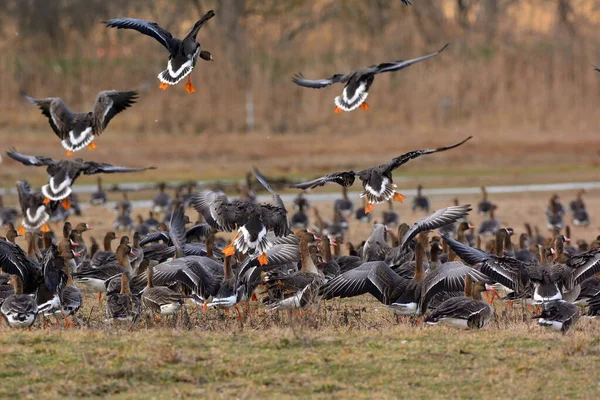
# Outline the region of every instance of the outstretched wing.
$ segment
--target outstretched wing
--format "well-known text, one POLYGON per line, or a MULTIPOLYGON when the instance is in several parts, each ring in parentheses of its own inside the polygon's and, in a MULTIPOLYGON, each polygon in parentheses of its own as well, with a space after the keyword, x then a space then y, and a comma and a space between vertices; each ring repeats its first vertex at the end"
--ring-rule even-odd
POLYGON ((215 16, 215 12, 213 10, 209 10, 200 20, 198 20, 186 35, 185 38, 191 38, 195 40, 198 32, 203 25, 209 20, 215 16))
POLYGON ((283 202, 280 197, 272 188, 267 180, 258 170, 254 165, 253 170, 254 174, 257 179, 263 186, 268 191, 272 194, 273 198, 273 204, 284 209, 285 209, 283 202))
POLYGON ((54 97, 56 98, 35 99, 30 97, 23 93, 21 93, 29 102, 38 106, 41 110, 43 115, 47 117, 52 128, 55 133, 60 139, 64 139, 68 134, 71 129, 75 116, 73 112, 68 108, 60 98, 54 97))
POLYGON ((434 149, 427 149, 411 151, 393 159, 391 162, 386 165, 387 170, 391 171, 397 168, 406 163, 412 159, 416 158, 422 155, 434 153, 443 151, 455 148, 463 144, 472 138, 472 136, 470 136, 462 141, 451 145, 434 149))
POLYGON ((411 239, 421 232, 428 231, 439 228, 447 224, 455 222, 459 219, 467 216, 471 209, 470 205, 461 205, 459 206, 453 206, 441 209, 428 216, 423 218, 416 223, 407 231, 402 240, 400 248, 403 249, 407 246, 411 239))
POLYGON ((134 104, 138 97, 138 91, 122 91, 110 90, 108 91, 103 91, 98 94, 93 110, 95 134, 100 134, 106 127, 112 118, 127 108, 134 104))
POLYGON ((347 81, 350 75, 336 74, 328 78, 323 79, 311 80, 305 79, 301 73, 296 73, 291 81, 300 86, 311 88, 323 88, 331 85, 335 83, 343 83, 347 81))
POLYGON ((352 186, 355 180, 355 175, 356 175, 354 171, 350 171, 348 172, 337 172, 315 179, 315 180, 299 183, 294 184, 290 186, 291 188, 306 189, 310 189, 322 186, 329 182, 335 183, 340 185, 344 187, 348 187, 352 186))
POLYGON ((175 44, 176 40, 171 33, 154 22, 150 21, 132 18, 116 18, 102 22, 108 27, 113 27, 119 29, 133 29, 143 34, 154 38, 173 54, 177 50, 175 44))
POLYGON ((406 60, 399 60, 395 62, 388 63, 384 63, 377 65, 373 67, 376 71, 373 73, 379 73, 397 71, 403 69, 421 61, 423 61, 432 57, 436 56, 446 49, 450 45, 447 44, 439 50, 433 53, 420 57, 414 59, 406 60))
POLYGON ((116 166, 106 163, 99 163, 91 161, 86 161, 88 162, 84 162, 84 167, 82 172, 86 175, 90 175, 100 173, 120 173, 135 172, 144 171, 150 169, 157 169, 153 166, 144 168, 132 168, 121 166, 116 166))
POLYGON ((25 180, 20 180, 16 182, 17 191, 20 205, 22 213, 24 214, 29 206, 32 193, 31 192, 31 187, 29 183, 25 180))
POLYGON ((15 160, 20 162, 25 165, 30 166, 48 166, 54 164, 56 161, 51 158, 42 156, 31 156, 22 154, 13 149, 14 150, 6 151, 7 155, 15 160))

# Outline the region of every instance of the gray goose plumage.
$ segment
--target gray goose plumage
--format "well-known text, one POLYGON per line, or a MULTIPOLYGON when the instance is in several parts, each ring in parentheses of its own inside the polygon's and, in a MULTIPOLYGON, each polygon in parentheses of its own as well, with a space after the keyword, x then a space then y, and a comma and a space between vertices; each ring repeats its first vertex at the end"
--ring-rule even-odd
POLYGON ((359 107, 364 110, 370 108, 365 102, 369 94, 368 92, 374 80, 376 74, 388 72, 398 71, 419 62, 438 55, 448 47, 448 43, 436 52, 420 57, 408 60, 401 60, 393 62, 379 64, 356 70, 346 74, 335 74, 329 78, 314 80, 307 80, 302 74, 298 73, 293 77, 292 81, 299 86, 316 89, 327 87, 335 83, 341 83, 345 84, 344 88, 341 96, 337 96, 334 101, 336 105, 335 112, 338 113, 344 111, 349 112, 354 110, 359 107))
POLYGON ((38 314, 38 308, 35 300, 33 296, 28 294, 23 294, 23 288, 20 276, 16 275, 11 275, 11 283, 14 288, 14 294, 7 297, 0 306, 0 313, 7 323, 12 328, 29 328, 35 321, 38 314))
POLYGON ((286 209, 280 197, 270 186, 265 178, 254 167, 254 173, 259 181, 272 195, 273 199, 271 204, 258 204, 245 200, 236 200, 230 201, 225 194, 218 192, 206 191, 195 194, 192 198, 192 205, 213 228, 228 232, 237 230, 234 241, 222 251, 225 256, 233 254, 236 250, 244 254, 262 253, 259 260, 263 266, 268 262, 265 252, 272 246, 267 233, 272 232, 278 237, 287 236, 290 232, 286 209))
POLYGON ((473 137, 469 137, 460 142, 448 146, 432 149, 414 150, 394 158, 389 162, 365 169, 357 172, 353 171, 335 172, 319 178, 309 181, 291 185, 290 187, 304 190, 319 187, 331 182, 338 184, 344 187, 349 187, 353 185, 356 177, 359 177, 365 191, 360 195, 368 200, 365 208, 365 213, 371 213, 373 205, 391 200, 402 202, 405 196, 395 191, 396 186, 393 182, 392 172, 412 159, 428 154, 449 150, 460 146, 473 137))
MULTIPOLYGON (((154 22, 132 18, 116 18, 103 22, 108 27, 113 27, 119 29, 133 29, 143 34, 154 38, 166 48, 169 52, 169 57, 167 65, 167 69, 158 74, 158 78, 161 82, 161 88, 166 89, 167 85, 174 85, 190 74, 196 64, 198 57, 208 61, 214 60, 210 52, 202 49, 196 38, 199 31, 202 26, 215 15, 214 11, 210 10, 196 22, 183 39, 174 38, 171 33, 154 22)), ((190 93, 196 92, 189 78, 185 89, 190 93)))
POLYGON ((453 297, 445 301, 436 308, 430 315, 426 317, 425 322, 430 324, 445 323, 464 329, 479 329, 486 325, 493 315, 493 308, 481 298, 481 292, 486 291, 484 282, 473 283, 470 275, 465 276, 464 296, 453 297))
POLYGON ((147 285, 142 294, 142 302, 147 307, 155 314, 166 315, 171 315, 176 314, 180 310, 184 303, 184 296, 165 286, 155 286, 153 282, 153 272, 154 266, 153 264, 149 264, 146 271, 147 281, 147 285))
POLYGON ((47 202, 41 191, 32 191, 31 187, 27 181, 23 180, 18 180, 16 184, 20 207, 22 211, 22 227, 18 229, 20 234, 24 234, 27 231, 36 231, 49 232, 51 228, 46 224, 50 220, 50 216, 56 209, 58 203, 54 202, 47 202))
POLYGON ((565 334, 571 329, 578 320, 580 316, 580 311, 578 307, 564 300, 555 300, 553 301, 543 303, 541 313, 532 317, 532 319, 538 319, 538 325, 552 328, 552 329, 557 330, 565 334))
POLYGON ((98 93, 94 106, 93 111, 82 113, 73 113, 64 103, 62 99, 55 97, 40 99, 35 99, 23 94, 28 101, 38 106, 47 118, 54 132, 59 138, 63 147, 67 150, 67 156, 87 146, 92 151, 96 146, 94 140, 103 133, 110 121, 118 114, 134 104, 138 97, 138 91, 124 91, 108 90, 98 93))
MULTIPOLYGON (((123 173, 144 171, 150 169, 155 169, 155 167, 141 168, 132 168, 120 166, 116 166, 106 163, 99 163, 91 161, 85 161, 81 159, 71 160, 55 160, 51 158, 43 156, 32 156, 21 154, 14 150, 6 152, 8 156, 21 163, 28 166, 40 166, 45 167, 49 177, 48 184, 42 186, 41 190, 45 197, 53 201, 62 201, 67 199, 72 191, 71 187, 75 181, 81 174, 88 175, 103 173, 123 173)), ((63 206, 67 209, 70 207, 67 202, 63 202, 63 206)))

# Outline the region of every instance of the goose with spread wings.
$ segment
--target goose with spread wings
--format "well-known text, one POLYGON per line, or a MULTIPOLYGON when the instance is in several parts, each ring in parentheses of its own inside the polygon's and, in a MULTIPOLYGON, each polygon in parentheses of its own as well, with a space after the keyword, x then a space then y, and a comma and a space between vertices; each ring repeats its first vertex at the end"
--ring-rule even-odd
POLYGON ((373 205, 391 200, 402 202, 405 198, 405 196, 395 191, 396 186, 393 182, 392 174, 394 170, 405 164, 412 159, 428 154, 439 152, 459 147, 473 137, 469 137, 460 142, 448 146, 432 149, 414 150, 399 156, 387 163, 365 169, 357 172, 353 171, 335 172, 311 181, 299 183, 291 185, 292 188, 305 189, 310 189, 322 186, 329 182, 336 183, 344 187, 349 187, 353 185, 357 176, 361 180, 364 190, 360 197, 366 197, 367 201, 365 208, 365 213, 369 213, 373 210, 373 205))
POLYGON ((67 107, 61 98, 55 97, 40 99, 35 99, 21 93, 27 100, 41 109, 43 115, 47 117, 52 128, 61 141, 62 146, 66 149, 69 156, 87 146, 90 151, 97 147, 94 140, 103 133, 110 121, 118 114, 134 104, 138 97, 138 90, 126 91, 106 90, 98 94, 92 112, 74 113, 67 107))
POLYGON ((335 83, 341 83, 345 84, 342 94, 334 99, 335 106, 334 113, 348 112, 352 111, 359 107, 363 110, 370 109, 366 101, 369 94, 368 92, 374 80, 376 74, 401 70, 411 65, 438 55, 448 47, 448 43, 436 52, 420 57, 408 60, 402 60, 375 65, 353 71, 346 74, 335 74, 329 78, 313 80, 306 79, 301 73, 296 74, 292 80, 296 85, 316 89, 324 88, 335 83))
POLYGON ((269 262, 265 253, 273 245, 268 239, 267 232, 272 231, 276 237, 287 236, 290 232, 290 228, 285 207, 280 197, 271 187, 263 175, 255 168, 254 173, 259 182, 274 196, 271 204, 258 204, 245 200, 229 200, 223 192, 204 191, 192 196, 192 205, 204 218, 207 223, 216 229, 228 232, 238 230, 232 243, 223 249, 224 256, 232 255, 237 250, 244 254, 257 252, 262 253, 258 259, 261 265, 265 265, 269 262))
POLYGON ((149 169, 155 169, 155 167, 141 168, 132 168, 90 161, 85 161, 81 159, 71 160, 55 160, 49 157, 24 155, 13 150, 7 151, 7 155, 17 161, 29 166, 40 166, 47 167, 46 170, 49 176, 47 185, 42 186, 41 191, 46 198, 45 203, 52 201, 62 201, 64 208, 68 209, 70 206, 68 198, 72 191, 71 186, 81 174, 89 175, 101 173, 119 173, 143 171, 149 169))
POLYGON ((16 182, 18 198, 23 217, 21 226, 18 230, 18 234, 25 235, 26 231, 37 231, 38 229, 42 232, 50 232, 50 228, 47 223, 51 215, 56 209, 59 203, 53 202, 48 203, 40 190, 33 191, 29 183, 23 179, 16 182))
POLYGON ((207 61, 214 61, 211 53, 205 50, 201 50, 200 44, 196 38, 199 31, 202 26, 216 14, 211 10, 198 20, 183 39, 175 38, 171 33, 154 22, 132 18, 116 18, 103 22, 107 27, 111 27, 119 29, 133 29, 143 34, 154 38, 166 48, 169 52, 169 57, 166 69, 157 75, 161 83, 159 88, 166 90, 169 85, 175 85, 184 78, 188 76, 188 80, 185 86, 186 91, 191 94, 196 91, 191 81, 189 75, 195 66, 199 57, 207 61))

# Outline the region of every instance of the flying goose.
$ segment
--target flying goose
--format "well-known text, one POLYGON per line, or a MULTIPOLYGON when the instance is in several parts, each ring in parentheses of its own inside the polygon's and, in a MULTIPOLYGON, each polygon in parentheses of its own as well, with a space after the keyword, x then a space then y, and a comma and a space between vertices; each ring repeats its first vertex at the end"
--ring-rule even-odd
MULTIPOLYGON (((210 10, 196 22, 183 39, 174 38, 171 33, 154 22, 132 18, 117 18, 108 20, 102 22, 108 27, 113 27, 119 29, 133 29, 143 34, 154 38, 166 48, 169 52, 169 58, 167 64, 167 69, 158 74, 158 79, 161 81, 160 88, 164 90, 170 85, 174 85, 190 74, 196 64, 198 57, 208 61, 214 61, 210 52, 201 49, 200 43, 196 39, 198 33, 201 27, 210 19, 215 16, 214 11, 210 10)), ((189 76, 188 81, 185 86, 186 91, 191 94, 196 91, 189 76)))
POLYGON ((336 183, 344 187, 349 187, 353 185, 357 176, 361 180, 364 190, 360 197, 366 197, 367 201, 364 212, 369 213, 372 211, 373 205, 393 199, 395 201, 402 202, 405 198, 405 196, 395 191, 396 185, 393 183, 392 172, 412 159, 419 157, 426 154, 430 154, 456 148, 473 137, 470 136, 462 141, 448 146, 432 149, 414 150, 399 156, 387 163, 365 169, 357 172, 353 171, 335 172, 311 181, 304 182, 291 185, 292 188, 303 189, 315 188, 324 185, 329 182, 336 183))
POLYGON ((92 112, 74 113, 64 104, 62 99, 55 97, 40 99, 35 99, 23 94, 27 100, 41 109, 43 115, 47 117, 54 132, 59 138, 63 147, 67 150, 67 157, 87 146, 90 151, 97 147, 93 140, 102 134, 111 120, 118 114, 134 104, 138 97, 138 91, 123 91, 110 90, 100 92, 97 96, 92 112))
POLYGON ((418 62, 423 61, 432 57, 436 56, 447 48, 448 44, 436 52, 417 58, 413 59, 379 64, 356 70, 346 74, 335 74, 329 78, 314 80, 309 80, 299 73, 294 76, 292 80, 296 85, 316 89, 327 87, 335 83, 341 83, 345 84, 342 95, 335 98, 334 102, 336 106, 334 113, 340 113, 343 111, 352 111, 359 107, 363 110, 369 109, 368 105, 365 101, 369 95, 368 91, 374 81, 375 75, 380 73, 398 71, 418 62))

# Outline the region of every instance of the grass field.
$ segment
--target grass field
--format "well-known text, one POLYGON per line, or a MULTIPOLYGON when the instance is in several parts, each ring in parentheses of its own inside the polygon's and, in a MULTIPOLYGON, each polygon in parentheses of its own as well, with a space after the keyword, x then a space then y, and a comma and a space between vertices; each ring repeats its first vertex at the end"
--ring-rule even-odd
MULTIPOLYGON (((205 313, 192 304, 177 319, 165 318, 158 321, 146 315, 135 325, 109 326, 104 321, 104 300, 100 306, 94 293, 86 292, 84 306, 76 317, 77 329, 56 327, 52 319, 47 329, 40 320, 32 331, 16 331, 0 326, 0 380, 0 397, 63 398, 68 397, 165 398, 198 396, 202 398, 281 398, 300 397, 325 398, 517 398, 598 398, 600 382, 594 373, 600 360, 600 325, 597 320, 581 319, 572 331, 565 335, 544 330, 531 321, 532 310, 497 307, 495 320, 481 331, 465 332, 439 326, 426 326, 413 319, 398 320, 370 296, 322 304, 308 313, 291 319, 285 314, 269 314, 253 302, 242 325, 234 313, 211 310, 205 313)), ((525 220, 537 225, 545 232, 543 215, 549 193, 493 195, 491 200, 499 204, 498 217, 505 226, 513 226, 519 235, 525 220)), ((95 227, 85 235, 100 238, 109 228, 115 213, 103 208, 94 208, 72 222, 86 221, 95 227)), ((368 236, 369 225, 353 223, 347 239, 356 243, 368 236)), ((600 233, 596 220, 590 228, 573 228, 573 237, 589 240, 600 233)), ((600 208, 599 191, 591 191, 585 199, 593 219, 600 208)), ((410 223, 422 215, 411 215, 405 204, 395 206, 403 219, 410 223)), ((437 208, 450 204, 449 198, 433 198, 432 207, 437 208)), ((321 209, 326 220, 331 214, 329 204, 312 204, 321 209)), ((464 196, 460 202, 477 204, 478 196, 464 196)), ((566 203, 575 194, 563 193, 562 198, 566 203)), ((471 220, 478 224, 483 218, 473 214, 471 220)), ((375 208, 375 217, 385 207, 375 208)))

